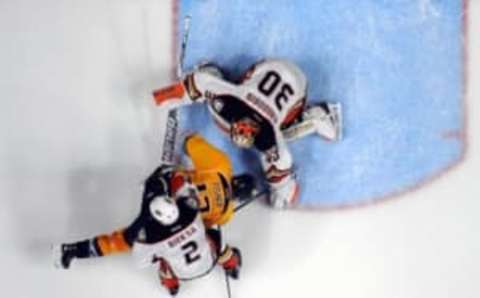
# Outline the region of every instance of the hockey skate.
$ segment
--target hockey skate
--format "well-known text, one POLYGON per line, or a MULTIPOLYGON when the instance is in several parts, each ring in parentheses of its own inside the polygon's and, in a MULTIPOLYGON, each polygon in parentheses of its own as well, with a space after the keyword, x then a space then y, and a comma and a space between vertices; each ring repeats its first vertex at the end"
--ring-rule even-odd
POLYGON ((230 248, 228 247, 221 258, 227 257, 227 259, 223 261, 221 261, 221 264, 223 268, 228 276, 234 279, 238 279, 239 278, 240 270, 242 263, 242 258, 240 250, 237 248, 230 248))
POLYGON ((70 245, 68 244, 59 244, 61 245, 56 245, 52 247, 53 256, 54 260, 54 264, 56 268, 68 269, 69 268, 72 261, 76 256, 76 248, 75 244, 70 245))
POLYGON ((175 296, 178 294, 179 290, 179 280, 176 278, 172 278, 170 279, 164 279, 161 281, 163 286, 166 288, 171 296, 175 296))

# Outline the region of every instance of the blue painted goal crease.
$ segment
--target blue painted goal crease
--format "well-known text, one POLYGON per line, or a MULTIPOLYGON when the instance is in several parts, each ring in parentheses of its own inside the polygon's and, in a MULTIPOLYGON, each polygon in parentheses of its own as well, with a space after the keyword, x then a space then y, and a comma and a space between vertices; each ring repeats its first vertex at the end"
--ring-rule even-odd
MULTIPOLYGON (((292 60, 304 70, 309 79, 309 97, 311 101, 329 100, 342 102, 344 112, 344 140, 338 143, 328 143, 317 137, 311 136, 290 144, 302 188, 300 206, 329 208, 362 204, 408 191, 442 173, 462 159, 464 150, 463 71, 464 66, 463 23, 463 1, 439 0, 432 1, 366 0, 362 1, 340 0, 306 0, 300 1, 278 0, 181 0, 177 27, 178 34, 182 34, 182 20, 185 15, 192 15, 189 41, 185 64, 187 69, 204 60, 214 61, 238 76, 251 64, 265 57, 282 57, 292 60)), ((214 125, 204 106, 193 106, 182 110, 180 122, 183 129, 201 131, 208 139, 228 152, 232 158, 237 172, 248 170, 259 172, 259 162, 255 154, 235 149, 214 125)))

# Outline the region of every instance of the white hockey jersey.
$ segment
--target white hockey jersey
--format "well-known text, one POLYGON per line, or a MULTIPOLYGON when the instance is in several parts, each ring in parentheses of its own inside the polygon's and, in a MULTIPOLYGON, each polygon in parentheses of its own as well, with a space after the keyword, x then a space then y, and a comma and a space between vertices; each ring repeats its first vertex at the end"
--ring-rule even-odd
MULTIPOLYGON (((295 118, 301 110, 305 102, 307 85, 307 79, 301 70, 295 65, 287 61, 278 59, 270 59, 258 63, 254 65, 247 71, 239 85, 233 84, 207 71, 196 71, 191 79, 190 85, 187 77, 186 84, 189 95, 192 100, 203 98, 211 99, 226 94, 233 96, 241 100, 264 117, 270 121, 273 126, 280 127, 295 118)), ((229 124, 221 117, 216 117, 218 122, 226 127, 229 124)), ((214 116, 216 115, 215 102, 209 105, 214 116)))
POLYGON ((215 257, 206 237, 205 228, 200 213, 198 213, 193 222, 182 228, 171 236, 156 243, 150 244, 139 242, 135 242, 133 248, 133 256, 140 267, 147 267, 153 265, 155 260, 162 258, 167 261, 171 268, 179 279, 190 279, 198 277, 208 272, 215 265, 215 257))
POLYGON ((255 64, 245 75, 241 84, 244 93, 246 93, 244 98, 261 110, 263 105, 256 102, 255 98, 267 105, 271 111, 275 112, 274 123, 279 124, 288 121, 295 109, 304 104, 306 98, 307 80, 304 74, 296 65, 284 60, 273 59, 275 60, 268 60, 255 64))

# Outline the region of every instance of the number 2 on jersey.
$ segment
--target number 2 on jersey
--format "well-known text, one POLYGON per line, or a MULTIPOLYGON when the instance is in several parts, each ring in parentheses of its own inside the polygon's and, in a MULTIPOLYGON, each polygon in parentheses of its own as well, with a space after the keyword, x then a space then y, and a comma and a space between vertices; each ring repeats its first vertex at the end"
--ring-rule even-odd
POLYGON ((196 250, 197 252, 198 247, 197 243, 194 241, 189 241, 181 247, 182 251, 183 251, 186 253, 184 254, 186 262, 189 265, 200 259, 202 257, 198 254, 195 254, 196 250))
POLYGON ((274 98, 277 109, 281 111, 283 107, 283 104, 289 102, 289 96, 295 95, 291 86, 287 83, 282 83, 282 79, 278 73, 273 71, 268 71, 259 84, 258 89, 261 93, 267 97, 270 97, 275 92, 274 98))

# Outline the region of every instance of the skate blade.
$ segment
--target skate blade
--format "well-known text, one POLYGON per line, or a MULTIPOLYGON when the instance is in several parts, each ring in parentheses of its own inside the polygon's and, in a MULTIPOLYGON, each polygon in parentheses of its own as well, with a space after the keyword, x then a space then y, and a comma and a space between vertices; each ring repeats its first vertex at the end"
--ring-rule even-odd
POLYGON ((63 269, 63 267, 61 263, 62 252, 61 245, 52 245, 51 247, 52 257, 54 262, 53 263, 54 267, 58 269, 63 269))

